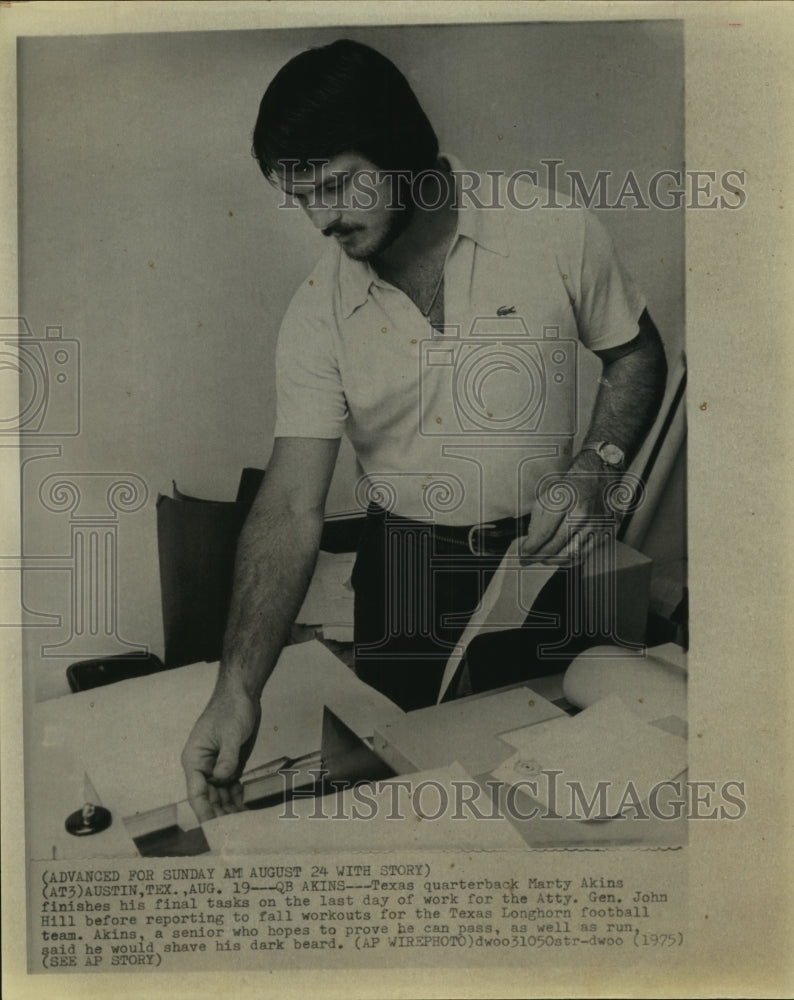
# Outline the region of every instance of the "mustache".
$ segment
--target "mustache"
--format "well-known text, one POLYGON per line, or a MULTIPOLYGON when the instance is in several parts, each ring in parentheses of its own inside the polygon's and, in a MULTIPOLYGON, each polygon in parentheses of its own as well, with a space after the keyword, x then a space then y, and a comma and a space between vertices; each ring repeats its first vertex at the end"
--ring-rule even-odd
POLYGON ((322 230, 322 234, 327 237, 340 236, 345 236, 362 228, 359 226, 350 226, 335 222, 322 230))

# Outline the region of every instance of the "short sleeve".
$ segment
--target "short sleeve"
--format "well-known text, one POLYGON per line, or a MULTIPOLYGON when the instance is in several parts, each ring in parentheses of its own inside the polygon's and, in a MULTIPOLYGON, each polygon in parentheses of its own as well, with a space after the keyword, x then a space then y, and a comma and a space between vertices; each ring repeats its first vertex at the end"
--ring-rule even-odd
POLYGON ((347 406, 341 380, 330 321, 315 314, 299 291, 288 308, 280 327, 276 353, 276 377, 277 409, 275 437, 311 437, 327 439, 336 439, 342 436, 347 414, 347 406))
POLYGON ((635 338, 638 332, 638 321, 646 306, 645 299, 619 260, 610 236, 601 222, 588 210, 582 213, 584 219, 580 275, 580 294, 575 306, 580 338, 589 349, 596 351, 620 346, 635 338))

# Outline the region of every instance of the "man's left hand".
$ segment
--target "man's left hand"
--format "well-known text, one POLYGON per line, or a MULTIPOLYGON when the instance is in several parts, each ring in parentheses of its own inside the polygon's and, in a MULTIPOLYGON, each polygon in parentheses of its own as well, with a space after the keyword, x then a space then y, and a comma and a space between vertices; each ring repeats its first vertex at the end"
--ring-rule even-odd
POLYGON ((550 563, 565 565, 586 560, 591 551, 601 540, 606 518, 615 517, 608 501, 609 490, 620 481, 620 473, 607 468, 594 451, 586 451, 579 454, 567 472, 546 482, 533 508, 527 533, 521 542, 519 549, 522 563, 526 565, 543 561, 546 556, 550 563))

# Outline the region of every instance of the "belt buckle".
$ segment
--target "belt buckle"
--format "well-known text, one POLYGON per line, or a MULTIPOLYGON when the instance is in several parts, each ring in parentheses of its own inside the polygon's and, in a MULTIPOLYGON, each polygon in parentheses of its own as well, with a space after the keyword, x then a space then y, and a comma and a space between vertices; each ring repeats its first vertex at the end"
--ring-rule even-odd
POLYGON ((495 524, 489 522, 474 525, 469 528, 467 540, 468 547, 471 554, 477 556, 483 555, 486 553, 475 548, 474 542, 475 534, 478 531, 490 528, 496 528, 495 524))

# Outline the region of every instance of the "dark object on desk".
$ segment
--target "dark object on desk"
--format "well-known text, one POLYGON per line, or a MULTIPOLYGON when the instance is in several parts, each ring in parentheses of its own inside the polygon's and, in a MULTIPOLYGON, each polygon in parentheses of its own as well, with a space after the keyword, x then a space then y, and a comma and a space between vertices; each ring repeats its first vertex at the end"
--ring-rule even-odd
POLYGON ((71 835, 80 837, 92 835, 101 832, 109 827, 112 821, 111 813, 105 808, 101 806, 96 806, 91 803, 86 803, 82 808, 69 815, 65 823, 65 828, 71 835))
MULTIPOLYGON (((174 483, 173 497, 159 495, 157 503, 157 527, 166 666, 170 668, 204 660, 210 662, 220 659, 222 642, 231 594, 236 547, 241 530, 264 477, 264 470, 247 468, 242 473, 235 501, 217 501, 203 499, 181 493, 174 483)), ((353 517, 326 521, 320 547, 331 552, 353 551, 356 547, 363 518, 353 517)))
POLYGON ((134 842, 140 855, 144 857, 189 857, 204 854, 210 852, 210 847, 200 826, 190 830, 186 831, 176 824, 162 830, 134 838, 134 842))
POLYGON ((334 792, 339 786, 346 787, 364 782, 373 782, 386 780, 395 776, 397 772, 373 749, 340 719, 326 706, 324 711, 322 737, 322 761, 324 769, 328 772, 326 781, 327 791, 334 792))
POLYGON ((689 648, 688 607, 688 588, 684 588, 683 597, 669 617, 665 617, 653 611, 649 611, 647 646, 654 646, 672 642, 686 650, 689 648))
POLYGON ((135 655, 122 654, 113 656, 82 661, 70 665, 65 672, 71 692, 75 693, 106 685, 121 680, 148 675, 166 669, 163 663, 155 654, 143 654, 135 655))

